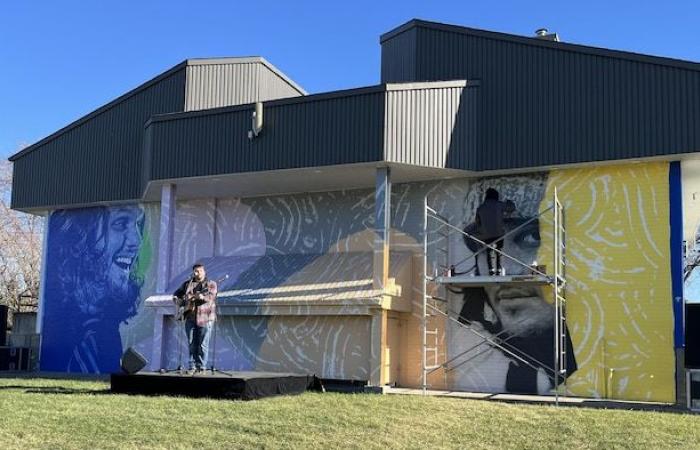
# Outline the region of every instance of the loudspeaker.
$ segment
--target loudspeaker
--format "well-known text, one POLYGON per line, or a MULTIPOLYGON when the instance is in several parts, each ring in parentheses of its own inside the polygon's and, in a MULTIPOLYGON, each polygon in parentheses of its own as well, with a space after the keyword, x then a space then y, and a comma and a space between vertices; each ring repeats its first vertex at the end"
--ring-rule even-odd
POLYGON ((685 337, 685 367, 691 369, 700 369, 700 304, 686 304, 685 337))
POLYGON ((29 369, 30 355, 30 349, 21 347, 0 347, 0 370, 18 371, 27 370, 29 369))
POLYGON ((6 346, 7 331, 8 305, 0 305, 0 346, 6 346))
POLYGON ((120 360, 120 365, 123 371, 128 374, 134 374, 144 368, 147 364, 146 358, 133 348, 129 347, 122 356, 120 360))

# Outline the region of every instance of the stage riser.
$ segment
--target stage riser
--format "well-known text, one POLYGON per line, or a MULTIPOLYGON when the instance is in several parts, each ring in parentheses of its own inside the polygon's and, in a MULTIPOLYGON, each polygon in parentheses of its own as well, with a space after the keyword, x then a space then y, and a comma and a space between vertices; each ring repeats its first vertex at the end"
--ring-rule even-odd
POLYGON ((162 395, 250 400, 279 395, 290 395, 299 394, 311 389, 320 389, 320 381, 312 375, 264 374, 257 375, 251 374, 234 373, 229 374, 219 373, 212 375, 190 375, 150 373, 129 375, 125 374, 112 374, 111 379, 111 389, 112 393, 143 395, 162 395))

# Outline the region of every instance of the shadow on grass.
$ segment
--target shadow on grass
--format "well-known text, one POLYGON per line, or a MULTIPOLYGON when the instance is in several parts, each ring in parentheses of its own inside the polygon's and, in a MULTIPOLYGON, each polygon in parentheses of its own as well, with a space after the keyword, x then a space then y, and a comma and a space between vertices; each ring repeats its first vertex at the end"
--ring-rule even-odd
POLYGON ((25 390, 24 393, 54 394, 84 394, 99 395, 112 394, 111 389, 85 389, 67 388, 59 386, 33 386, 11 385, 4 386, 0 386, 0 391, 5 390, 25 390))

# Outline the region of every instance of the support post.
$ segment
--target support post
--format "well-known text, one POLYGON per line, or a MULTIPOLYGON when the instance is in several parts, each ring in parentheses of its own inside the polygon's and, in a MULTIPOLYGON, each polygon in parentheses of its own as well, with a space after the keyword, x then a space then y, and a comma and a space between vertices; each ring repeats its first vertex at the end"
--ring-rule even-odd
POLYGON ((170 280, 170 263, 172 252, 172 246, 176 205, 176 186, 172 184, 167 184, 162 187, 161 193, 159 241, 158 252, 158 264, 156 289, 158 293, 164 293, 170 280))
POLYGON ((560 342, 560 317, 559 282, 559 209, 556 186, 554 189, 554 207, 553 228, 554 250, 554 259, 553 263, 554 269, 554 276, 553 291, 555 308, 554 321, 554 340, 555 338, 554 346, 555 350, 554 359, 554 376, 555 404, 559 406, 559 391, 558 389, 560 365, 560 350, 559 346, 560 342))
POLYGON ((390 171, 389 167, 379 167, 376 172, 375 195, 375 232, 374 249, 373 272, 373 285, 374 289, 382 289, 386 287, 389 275, 389 244, 391 225, 391 186, 390 171))
POLYGON ((52 212, 49 212, 45 217, 43 230, 42 245, 42 251, 40 267, 40 280, 37 310, 37 317, 35 327, 35 332, 38 336, 37 365, 37 369, 41 369, 41 352, 42 344, 44 312, 45 306, 46 279, 48 260, 48 246, 50 219, 52 212))
POLYGON ((422 229, 423 241, 423 253, 421 297, 422 297, 421 322, 421 334, 422 338, 421 345, 422 350, 421 357, 421 365, 422 371, 421 382, 423 395, 427 395, 427 377, 428 373, 427 364, 427 293, 428 268, 427 265, 428 239, 427 235, 428 231, 428 211, 427 194, 424 199, 423 212, 423 225, 422 229))
POLYGON ((149 367, 149 370, 154 371, 154 372, 164 368, 163 361, 164 346, 165 340, 164 338, 167 331, 166 324, 167 317, 164 313, 163 308, 158 308, 154 315, 154 328, 152 350, 149 367))
POLYGON ((372 310, 372 313, 370 317, 370 353, 369 370, 370 368, 368 383, 369 381, 370 386, 381 386, 382 374, 382 359, 381 355, 382 351, 382 329, 383 311, 380 307, 372 310))

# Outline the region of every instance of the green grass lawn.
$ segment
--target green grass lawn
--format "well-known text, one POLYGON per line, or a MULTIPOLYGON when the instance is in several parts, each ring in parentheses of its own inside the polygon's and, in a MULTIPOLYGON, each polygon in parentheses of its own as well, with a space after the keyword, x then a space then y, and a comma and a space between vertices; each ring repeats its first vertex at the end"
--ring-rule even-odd
POLYGON ((3 449, 22 448, 374 448, 568 448, 700 448, 700 415, 508 404, 493 402, 415 396, 311 393, 246 402, 236 401, 116 395, 109 394, 109 383, 89 381, 0 378, 0 445, 3 449))

